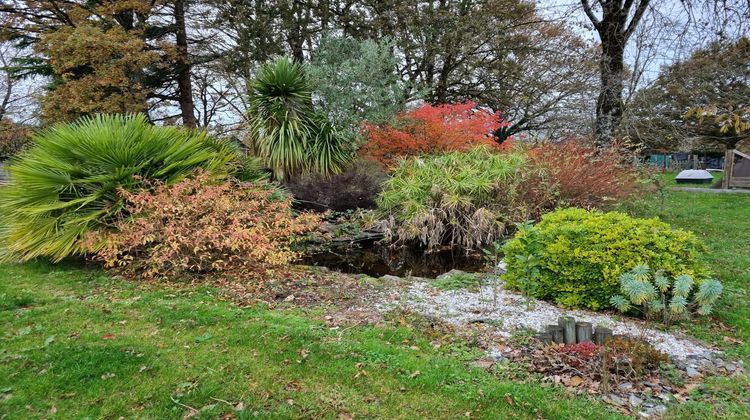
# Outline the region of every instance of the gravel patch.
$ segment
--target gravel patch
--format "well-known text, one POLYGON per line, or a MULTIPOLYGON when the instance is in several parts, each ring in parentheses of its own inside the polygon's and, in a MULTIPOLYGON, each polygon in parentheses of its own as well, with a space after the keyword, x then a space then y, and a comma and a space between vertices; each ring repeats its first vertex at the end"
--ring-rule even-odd
POLYGON ((435 288, 423 279, 406 286, 399 294, 377 304, 379 310, 389 310, 399 306, 422 314, 437 317, 448 323, 459 326, 479 322, 492 323, 496 328, 498 336, 508 337, 515 331, 521 329, 543 330, 546 325, 555 324, 560 316, 573 316, 578 321, 590 322, 594 325, 611 328, 615 334, 623 334, 631 336, 644 336, 653 346, 677 360, 700 358, 707 358, 718 355, 720 352, 683 335, 649 328, 643 321, 580 310, 566 310, 545 302, 527 298, 517 293, 505 290, 501 279, 480 287, 478 291, 461 290, 443 291, 435 288))

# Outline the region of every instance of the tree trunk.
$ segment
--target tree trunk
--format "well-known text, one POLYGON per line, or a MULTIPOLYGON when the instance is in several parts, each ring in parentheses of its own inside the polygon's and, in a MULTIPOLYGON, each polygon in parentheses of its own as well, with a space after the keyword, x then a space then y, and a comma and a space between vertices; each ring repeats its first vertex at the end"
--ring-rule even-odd
POLYGON ((176 28, 176 45, 178 50, 179 56, 177 64, 177 78, 179 102, 183 124, 185 127, 195 128, 197 124, 194 108, 191 74, 191 64, 188 52, 188 43, 186 31, 185 16, 185 0, 177 0, 174 4, 174 12, 176 28))
POLYGON ((614 143, 616 132, 622 120, 623 110, 622 96, 624 79, 624 46, 605 38, 602 41, 602 54, 600 58, 600 93, 597 101, 596 118, 596 142, 599 147, 607 147, 614 143))

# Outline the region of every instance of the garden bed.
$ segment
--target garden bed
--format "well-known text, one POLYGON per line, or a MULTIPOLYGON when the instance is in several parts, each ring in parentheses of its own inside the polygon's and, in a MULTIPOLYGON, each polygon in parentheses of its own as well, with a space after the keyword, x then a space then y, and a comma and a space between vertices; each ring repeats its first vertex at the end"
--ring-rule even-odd
MULTIPOLYGON (((691 391, 708 377, 721 376, 731 377, 745 372, 743 361, 730 360, 719 349, 695 339, 677 329, 659 329, 641 320, 616 314, 598 313, 581 310, 567 310, 543 301, 534 300, 505 289, 497 276, 481 275, 476 286, 445 290, 446 280, 450 276, 471 274, 454 271, 435 280, 415 277, 404 278, 388 275, 375 279, 364 275, 356 276, 365 288, 357 299, 349 300, 324 318, 332 329, 345 325, 378 323, 393 313, 408 313, 424 317, 431 328, 444 323, 456 335, 463 337, 485 349, 487 357, 476 362, 477 366, 491 369, 497 365, 510 364, 541 375, 541 381, 564 386, 577 393, 595 395, 624 413, 646 416, 661 416, 668 406, 689 400, 691 391), (577 351, 575 346, 557 344, 545 345, 533 337, 548 324, 556 324, 560 316, 573 316, 578 320, 613 329, 616 336, 632 338, 634 342, 645 339, 663 360, 637 374, 613 369, 612 373, 602 374, 601 358, 589 361, 568 356, 577 351)), ((592 346, 595 351, 604 351, 603 347, 592 346)))

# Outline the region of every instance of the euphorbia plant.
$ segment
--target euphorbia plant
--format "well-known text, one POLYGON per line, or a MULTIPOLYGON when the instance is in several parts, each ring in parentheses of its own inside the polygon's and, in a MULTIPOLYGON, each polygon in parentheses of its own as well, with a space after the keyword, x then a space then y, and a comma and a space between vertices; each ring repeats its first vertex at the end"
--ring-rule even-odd
POLYGON ((610 298, 610 303, 620 311, 625 312, 635 309, 649 317, 661 319, 663 323, 668 325, 672 320, 688 317, 694 309, 699 315, 707 315, 712 312, 713 306, 720 296, 723 288, 721 282, 712 278, 701 281, 696 290, 693 278, 685 274, 670 278, 662 271, 657 271, 652 275, 648 265, 637 265, 631 271, 621 275, 619 281, 623 295, 617 295, 610 298), (690 303, 691 293, 693 298, 690 303))

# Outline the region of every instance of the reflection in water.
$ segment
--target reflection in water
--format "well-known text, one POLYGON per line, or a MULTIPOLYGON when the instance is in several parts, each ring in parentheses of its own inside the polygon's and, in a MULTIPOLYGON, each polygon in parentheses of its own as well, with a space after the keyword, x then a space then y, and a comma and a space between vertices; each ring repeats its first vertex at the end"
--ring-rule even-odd
POLYGON ((482 271, 484 263, 480 252, 468 253, 454 249, 448 249, 432 252, 425 252, 423 248, 409 247, 394 248, 376 244, 367 244, 361 247, 342 247, 313 254, 306 257, 301 261, 301 264, 323 266, 346 273, 363 274, 378 277, 383 275, 412 276, 432 278, 454 269, 470 272, 482 271))

